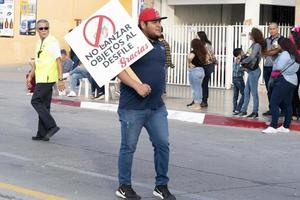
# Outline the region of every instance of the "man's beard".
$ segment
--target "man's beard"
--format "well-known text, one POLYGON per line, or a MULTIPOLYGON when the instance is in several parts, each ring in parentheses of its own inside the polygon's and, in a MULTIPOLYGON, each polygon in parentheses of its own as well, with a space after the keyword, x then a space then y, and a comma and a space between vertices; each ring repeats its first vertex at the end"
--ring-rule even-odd
POLYGON ((158 36, 155 34, 150 34, 145 32, 143 33, 147 36, 146 37, 152 40, 158 40, 159 36, 158 36))
POLYGON ((154 40, 158 40, 159 36, 155 35, 148 35, 148 38, 154 40))

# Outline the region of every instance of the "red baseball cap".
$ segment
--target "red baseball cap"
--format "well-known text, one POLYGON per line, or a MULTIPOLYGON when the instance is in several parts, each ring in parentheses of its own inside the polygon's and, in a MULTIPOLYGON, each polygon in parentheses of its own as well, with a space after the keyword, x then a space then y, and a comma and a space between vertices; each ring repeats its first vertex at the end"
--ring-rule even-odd
POLYGON ((166 17, 161 17, 159 13, 159 12, 152 8, 146 8, 140 13, 139 18, 139 22, 143 21, 145 22, 150 21, 154 21, 168 18, 166 17))

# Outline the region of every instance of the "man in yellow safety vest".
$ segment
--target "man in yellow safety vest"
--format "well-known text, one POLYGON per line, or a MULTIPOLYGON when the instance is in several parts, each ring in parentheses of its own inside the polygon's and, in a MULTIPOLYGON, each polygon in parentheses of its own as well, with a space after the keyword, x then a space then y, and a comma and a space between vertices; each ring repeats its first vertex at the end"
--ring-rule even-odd
POLYGON ((60 47, 58 42, 56 38, 49 34, 49 22, 44 19, 40 19, 37 23, 37 28, 39 35, 40 39, 37 43, 35 51, 35 62, 31 71, 27 79, 27 84, 30 85, 31 78, 35 77, 36 81, 36 85, 31 101, 32 105, 38 114, 39 119, 38 126, 38 130, 36 136, 32 136, 32 140, 38 140, 49 141, 49 138, 53 136, 59 129, 54 119, 50 113, 50 108, 52 96, 53 85, 58 81, 58 90, 63 91, 65 87, 64 82, 62 76, 62 71, 61 58, 60 47))

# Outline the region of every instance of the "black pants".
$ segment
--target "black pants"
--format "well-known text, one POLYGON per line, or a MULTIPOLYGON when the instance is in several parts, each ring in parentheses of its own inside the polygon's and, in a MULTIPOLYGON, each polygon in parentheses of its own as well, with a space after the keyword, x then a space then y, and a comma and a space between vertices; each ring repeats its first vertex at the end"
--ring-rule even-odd
POLYGON ((202 96, 203 94, 202 101, 203 103, 207 103, 209 95, 209 92, 208 85, 211 78, 211 75, 214 71, 215 64, 208 64, 203 67, 205 72, 205 76, 202 83, 202 96))
MULTIPOLYGON (((264 66, 263 71, 263 77, 264 79, 267 92, 268 100, 270 103, 271 93, 272 95, 272 91, 271 88, 270 90, 268 86, 272 71, 272 66, 264 66)), ((270 105, 269 106, 270 108, 270 105)))
POLYGON ((284 113, 285 119, 283 125, 285 128, 289 128, 290 122, 291 124, 292 114, 292 100, 294 91, 296 87, 296 86, 285 80, 283 76, 280 76, 274 80, 274 81, 270 102, 270 110, 272 114, 272 120, 270 126, 277 129, 277 125, 279 116, 279 107, 284 113))
POLYGON ((104 95, 104 90, 105 92, 104 87, 105 86, 99 87, 95 80, 91 77, 90 76, 89 80, 91 84, 91 88, 92 92, 95 92, 97 88, 97 93, 103 93, 104 95))
POLYGON ((49 129, 57 126, 55 121, 53 117, 51 116, 50 112, 50 108, 52 96, 52 91, 53 85, 56 83, 37 83, 31 100, 31 103, 34 108, 38 114, 39 119, 38 124, 38 129, 37 136, 45 136, 47 132, 49 129))

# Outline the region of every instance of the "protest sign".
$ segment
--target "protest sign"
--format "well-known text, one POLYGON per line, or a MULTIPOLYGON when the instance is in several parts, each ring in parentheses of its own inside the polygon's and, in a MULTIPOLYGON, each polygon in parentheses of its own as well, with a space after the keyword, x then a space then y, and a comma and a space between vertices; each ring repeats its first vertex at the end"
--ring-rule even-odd
POLYGON ((97 11, 72 31, 65 36, 65 39, 100 87, 106 83, 111 79, 151 50, 153 48, 151 44, 138 27, 136 23, 129 15, 118 0, 112 0, 97 11))

